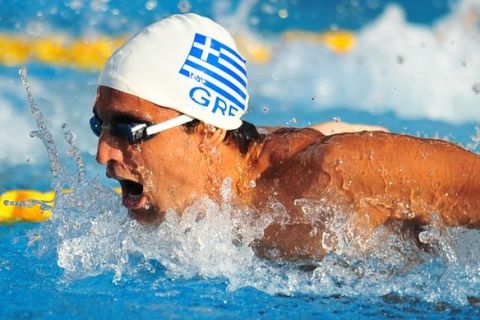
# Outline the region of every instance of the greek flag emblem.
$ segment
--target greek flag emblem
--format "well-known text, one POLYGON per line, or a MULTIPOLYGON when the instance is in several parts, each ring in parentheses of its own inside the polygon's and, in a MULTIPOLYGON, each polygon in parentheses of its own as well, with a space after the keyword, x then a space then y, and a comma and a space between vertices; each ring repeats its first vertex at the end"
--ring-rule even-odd
POLYGON ((247 76, 245 64, 246 60, 234 50, 226 45, 210 37, 197 33, 196 32, 193 44, 187 57, 179 73, 195 80, 215 93, 233 107, 239 110, 245 110, 247 101, 247 76))

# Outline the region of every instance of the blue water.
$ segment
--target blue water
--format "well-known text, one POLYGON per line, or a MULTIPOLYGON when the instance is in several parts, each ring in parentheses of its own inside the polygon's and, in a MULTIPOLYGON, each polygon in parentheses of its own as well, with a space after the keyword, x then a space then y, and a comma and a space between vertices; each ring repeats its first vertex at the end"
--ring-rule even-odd
MULTIPOLYGON (((82 191, 88 198, 112 201, 101 208, 94 203, 78 205, 79 209, 67 202, 59 203, 58 220, 41 224, 20 223, 0 226, 0 319, 63 318, 88 319, 124 318, 213 319, 301 318, 302 319, 350 318, 480 319, 480 234, 477 231, 453 230, 448 238, 440 240, 438 254, 420 253, 406 246, 396 265, 383 256, 381 248, 371 257, 359 257, 343 251, 314 264, 317 271, 304 270, 303 263, 266 262, 251 256, 247 248, 229 247, 220 241, 230 234, 212 235, 203 231, 230 226, 231 221, 207 220, 204 225, 194 223, 191 237, 166 228, 154 231, 131 225, 112 194, 96 198, 88 183, 72 202, 78 203, 82 191), (406 263, 410 254, 418 258, 415 263, 406 263)), ((46 36, 59 33, 73 37, 131 34, 147 24, 189 6, 188 10, 210 16, 226 25, 230 30, 269 46, 273 55, 266 64, 249 62, 251 109, 246 119, 261 125, 303 126, 339 117, 345 121, 386 125, 392 131, 425 137, 442 137, 479 152, 477 127, 480 123, 480 95, 473 89, 480 80, 480 19, 471 25, 461 12, 480 16, 480 5, 476 1, 2 1, 0 4, 0 32, 46 36), (282 31, 300 29, 321 32, 341 28, 355 31, 360 44, 349 54, 339 57, 320 44, 301 41, 285 42, 281 37, 282 31), (281 18, 278 10, 287 10, 288 18, 281 18)), ((86 126, 95 94, 97 73, 31 62, 27 64, 32 91, 42 112, 48 117, 62 161, 70 172, 76 172, 75 162, 66 156, 67 148, 60 125, 67 122, 76 136, 89 180, 96 178, 108 188, 116 185, 104 178, 104 168, 94 163, 95 139, 86 126)), ((29 138, 29 131, 37 129, 18 76, 18 66, 0 66, 0 193, 11 189, 30 188, 46 191, 52 188, 47 154, 38 139, 29 138)), ((384 256, 396 256, 395 240, 385 249, 384 256)))
POLYGON ((243 288, 233 291, 227 290, 227 280, 221 278, 207 279, 196 277, 187 279, 179 278, 171 278, 165 275, 165 269, 160 265, 154 263, 154 270, 126 277, 116 284, 112 284, 112 273, 106 273, 99 276, 71 281, 62 278, 62 272, 56 264, 56 259, 54 255, 37 258, 29 254, 25 232, 34 228, 30 223, 0 228, 1 241, 0 250, 5 253, 0 260, 0 280, 2 284, 2 306, 1 317, 7 319, 62 318, 83 319, 87 318, 106 319, 115 316, 138 319, 149 318, 191 318, 200 319, 223 318, 270 318, 289 319, 293 317, 319 319, 338 318, 342 319, 361 318, 397 318, 416 317, 424 319, 465 318, 477 319, 480 315, 478 307, 453 305, 446 303, 428 303, 418 298, 393 296, 377 297, 362 297, 361 293, 356 297, 328 296, 297 293, 293 295, 271 295, 252 288, 243 288))

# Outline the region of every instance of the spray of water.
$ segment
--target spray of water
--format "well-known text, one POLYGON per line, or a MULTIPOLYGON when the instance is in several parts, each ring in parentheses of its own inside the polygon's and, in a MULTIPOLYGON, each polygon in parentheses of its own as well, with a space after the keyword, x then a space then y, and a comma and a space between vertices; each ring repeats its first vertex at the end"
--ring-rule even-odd
POLYGON ((121 207, 120 198, 115 192, 99 183, 98 178, 88 179, 79 151, 75 145, 75 135, 64 125, 64 137, 71 147, 67 153, 75 162, 77 169, 70 173, 63 164, 44 117, 36 105, 30 90, 25 68, 20 73, 38 129, 33 135, 42 141, 48 153, 52 175, 52 188, 57 192, 52 219, 31 233, 32 245, 40 255, 53 251, 66 279, 71 280, 114 272, 113 281, 117 282, 126 276, 134 276, 139 272, 151 272, 153 277, 187 278, 198 277, 227 279, 229 289, 233 290, 244 287, 253 287, 272 294, 302 294, 355 296, 362 295, 376 297, 391 294, 410 296, 428 301, 464 304, 480 291, 480 265, 478 258, 480 233, 461 229, 443 229, 434 223, 420 232, 419 239, 427 249, 420 249, 415 241, 405 233, 405 227, 400 222, 380 228, 367 236, 358 236, 353 229, 352 216, 344 213, 324 201, 298 200, 294 203, 301 208, 306 220, 314 226, 321 224, 326 229, 321 245, 331 252, 322 260, 287 262, 266 260, 256 257, 250 245, 256 239, 261 238, 266 227, 285 218, 285 209, 282 204, 274 201, 270 207, 270 212, 264 212, 260 215, 233 207, 230 203, 232 185, 228 178, 224 181, 221 193, 223 199, 220 203, 202 197, 180 214, 172 210, 168 211, 164 222, 159 226, 146 226, 129 219, 125 209, 121 207))

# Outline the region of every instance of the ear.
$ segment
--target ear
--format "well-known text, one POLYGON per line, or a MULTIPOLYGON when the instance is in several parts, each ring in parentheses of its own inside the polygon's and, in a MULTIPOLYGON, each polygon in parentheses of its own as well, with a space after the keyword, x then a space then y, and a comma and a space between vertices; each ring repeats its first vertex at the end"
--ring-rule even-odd
POLYGON ((221 143, 222 143, 225 138, 227 131, 227 130, 219 128, 214 127, 205 123, 201 122, 198 126, 199 133, 200 132, 203 136, 203 143, 207 143, 211 146, 217 146, 221 143))

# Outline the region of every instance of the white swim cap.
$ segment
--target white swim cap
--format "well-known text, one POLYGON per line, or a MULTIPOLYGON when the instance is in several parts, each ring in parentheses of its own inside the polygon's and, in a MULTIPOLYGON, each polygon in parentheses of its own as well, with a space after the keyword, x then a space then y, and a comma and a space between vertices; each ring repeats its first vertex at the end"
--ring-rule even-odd
POLYGON ((147 27, 134 36, 108 59, 100 75, 98 84, 116 89, 139 97, 159 105, 170 108, 219 128, 230 130, 238 128, 242 124, 241 117, 246 111, 248 103, 246 61, 238 52, 234 41, 230 34, 221 26, 209 19, 195 14, 194 13, 173 15, 147 27))

